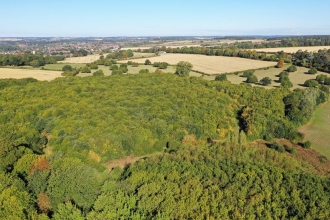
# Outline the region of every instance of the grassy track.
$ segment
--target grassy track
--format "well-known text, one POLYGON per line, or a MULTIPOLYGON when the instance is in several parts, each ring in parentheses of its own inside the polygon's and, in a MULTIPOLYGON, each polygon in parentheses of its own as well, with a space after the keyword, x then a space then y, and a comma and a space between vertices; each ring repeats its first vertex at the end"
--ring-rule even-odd
POLYGON ((299 128, 299 131, 305 134, 305 140, 310 140, 312 143, 312 147, 323 154, 329 158, 330 158, 330 102, 327 102, 327 103, 319 107, 315 112, 315 114, 313 118, 309 124, 299 128))

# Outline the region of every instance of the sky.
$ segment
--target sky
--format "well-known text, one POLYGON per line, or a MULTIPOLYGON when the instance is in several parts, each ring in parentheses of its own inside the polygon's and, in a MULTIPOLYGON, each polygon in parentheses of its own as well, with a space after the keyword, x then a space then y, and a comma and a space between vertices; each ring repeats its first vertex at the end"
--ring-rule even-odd
POLYGON ((1 20, 0 37, 106 37, 129 36, 135 37, 140 36, 217 36, 240 35, 330 35, 330 20, 328 16, 330 8, 330 0, 278 0, 274 1, 260 0, 165 0, 75 0, 0 0, 0 10, 1 20))

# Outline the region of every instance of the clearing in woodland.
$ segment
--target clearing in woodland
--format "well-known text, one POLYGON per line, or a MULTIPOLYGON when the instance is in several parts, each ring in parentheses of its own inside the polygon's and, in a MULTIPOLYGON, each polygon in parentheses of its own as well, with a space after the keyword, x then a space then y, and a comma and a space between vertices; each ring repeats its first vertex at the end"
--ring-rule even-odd
MULTIPOLYGON (((172 65, 176 65, 180 61, 185 61, 189 62, 193 64, 193 70, 201 72, 208 74, 216 74, 228 72, 232 72, 241 71, 249 69, 255 69, 274 66, 278 63, 274 62, 271 62, 255 60, 248 59, 235 57, 213 56, 200 55, 188 54, 163 54, 160 56, 148 58, 152 63, 157 62, 166 62, 172 65)), ((134 59, 130 61, 141 63, 144 63, 146 59, 134 59)))
POLYGON ((306 125, 299 128, 299 131, 305 135, 304 139, 306 140, 310 140, 312 144, 312 148, 313 148, 320 152, 329 158, 330 158, 330 134, 329 136, 330 130, 330 102, 327 102, 327 103, 321 106, 317 109, 316 108, 315 114, 313 118, 310 123, 306 125))

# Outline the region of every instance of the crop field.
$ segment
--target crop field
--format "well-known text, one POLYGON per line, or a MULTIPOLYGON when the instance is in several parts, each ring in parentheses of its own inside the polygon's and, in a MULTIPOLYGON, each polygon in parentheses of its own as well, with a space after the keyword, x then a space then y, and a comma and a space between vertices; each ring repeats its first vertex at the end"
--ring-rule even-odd
MULTIPOLYGON (((67 58, 63 61, 59 61, 58 63, 90 63, 95 61, 99 59, 100 57, 99 53, 94 55, 89 55, 82 57, 73 57, 67 58)), ((107 54, 103 55, 106 56, 106 55, 107 54)))
POLYGON ((316 52, 321 49, 330 49, 330 46, 312 46, 308 47, 288 47, 274 48, 270 48, 256 49, 256 51, 265 52, 274 52, 283 51, 287 53, 294 53, 298 51, 299 50, 305 51, 306 50, 312 52, 316 52))
MULTIPOLYGON (((217 74, 221 73, 230 72, 241 71, 249 69, 254 69, 272 66, 276 66, 276 62, 270 62, 255 60, 241 58, 235 57, 211 56, 200 55, 186 54, 163 54, 160 56, 148 58, 152 63, 157 62, 166 62, 172 65, 176 64, 180 61, 187 61, 193 64, 193 70, 199 71, 208 74, 217 74)), ((133 62, 144 63, 146 59, 134 59, 133 62)))
POLYGON ((317 109, 316 108, 315 114, 313 118, 310 123, 300 128, 299 131, 305 134, 305 140, 310 140, 312 144, 312 148, 313 148, 320 152, 329 158, 330 158, 330 134, 329 136, 330 130, 330 102, 327 102, 327 103, 317 109))
POLYGON ((61 77, 61 72, 59 71, 52 71, 42 70, 34 69, 36 70, 30 69, 22 69, 4 68, 0 68, 0 78, 17 78, 15 79, 26 78, 31 77, 41 81, 45 80, 50 81, 58 77, 61 77))

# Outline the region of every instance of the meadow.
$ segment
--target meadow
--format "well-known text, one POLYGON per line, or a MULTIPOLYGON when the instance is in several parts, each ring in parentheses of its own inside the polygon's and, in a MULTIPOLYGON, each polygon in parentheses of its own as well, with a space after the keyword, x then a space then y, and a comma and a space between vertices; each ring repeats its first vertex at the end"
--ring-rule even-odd
POLYGON ((299 128, 299 131, 305 135, 305 140, 309 140, 312 144, 312 148, 313 148, 320 152, 324 155, 330 158, 330 147, 329 149, 330 143, 330 134, 329 136, 330 128, 330 102, 327 102, 327 103, 323 105, 316 109, 314 116, 310 123, 306 125, 299 128))
MULTIPOLYGON (((278 74, 282 71, 284 71, 288 65, 286 65, 285 68, 272 68, 256 70, 253 74, 257 76, 258 80, 260 80, 265 77, 269 77, 273 80, 271 85, 267 86, 260 85, 260 86, 267 88, 275 88, 280 86, 278 74)), ((315 75, 307 74, 308 68, 302 67, 297 67, 297 71, 292 73, 289 73, 289 78, 293 85, 292 89, 296 88, 303 87, 304 82, 309 79, 315 79, 317 75, 317 74, 315 75)), ((243 82, 247 79, 244 77, 242 77, 242 73, 241 73, 237 75, 233 74, 227 75, 227 79, 231 82, 235 84, 238 84, 243 82)), ((318 72, 318 74, 328 74, 323 72, 318 72)), ((212 79, 209 77, 205 79, 212 79)), ((260 84, 251 84, 254 85, 258 85, 260 84)))
POLYGON ((261 52, 274 52, 283 51, 287 53, 294 53, 298 51, 298 50, 307 51, 305 50, 312 52, 316 52, 321 49, 330 49, 330 46, 310 46, 306 47, 285 47, 273 48, 269 48, 255 49, 256 51, 261 52))
POLYGON ((41 81, 45 80, 50 81, 58 77, 61 77, 61 72, 59 71, 42 70, 36 69, 23 69, 5 68, 0 68, 0 78, 16 78, 14 79, 26 78, 31 77, 41 81))
MULTIPOLYGON (((152 63, 157 62, 166 62, 172 65, 176 64, 180 61, 185 61, 189 62, 193 64, 193 70, 194 70, 208 74, 217 74, 221 73, 230 72, 241 71, 249 69, 254 69, 272 66, 276 66, 276 62, 270 62, 255 60, 241 58, 235 57, 211 56, 200 55, 188 54, 163 54, 160 56, 149 58, 152 63)), ((134 59, 130 61, 141 63, 144 63, 146 59, 134 59)))

